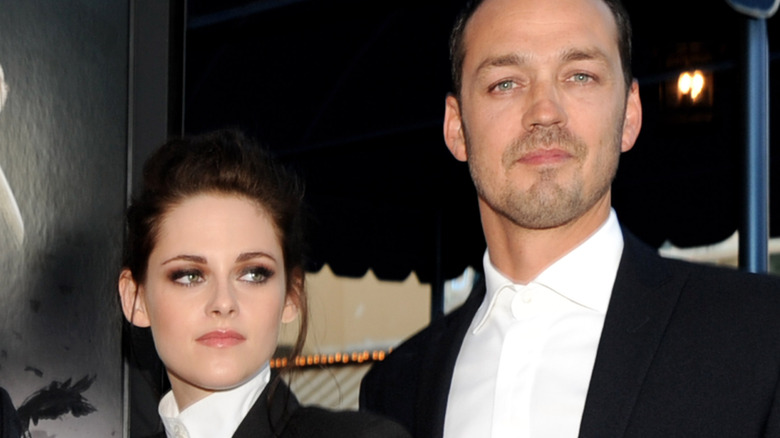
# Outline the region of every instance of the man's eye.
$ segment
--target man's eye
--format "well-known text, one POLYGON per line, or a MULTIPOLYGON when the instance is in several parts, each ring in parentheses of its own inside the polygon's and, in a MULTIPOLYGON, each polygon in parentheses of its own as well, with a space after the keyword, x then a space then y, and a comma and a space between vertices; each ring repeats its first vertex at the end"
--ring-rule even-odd
POLYGON ((244 271, 239 279, 246 282, 253 283, 262 283, 266 281, 275 274, 269 269, 262 267, 257 267, 255 268, 251 268, 244 271))
POLYGON ((512 81, 502 81, 495 85, 494 89, 497 91, 508 91, 514 88, 514 82, 512 81))
POLYGON ((190 285, 203 282, 202 274, 198 271, 186 270, 188 271, 177 271, 171 274, 171 279, 175 282, 184 285, 190 285))
POLYGON ((590 75, 583 73, 577 73, 572 76, 572 80, 575 82, 582 83, 587 82, 592 79, 590 75))

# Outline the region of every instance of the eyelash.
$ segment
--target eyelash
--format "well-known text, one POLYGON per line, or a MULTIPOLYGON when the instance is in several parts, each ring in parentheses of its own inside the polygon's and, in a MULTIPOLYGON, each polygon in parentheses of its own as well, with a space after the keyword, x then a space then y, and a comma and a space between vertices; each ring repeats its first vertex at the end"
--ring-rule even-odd
MULTIPOLYGON (((498 92, 502 92, 509 91, 515 88, 517 85, 514 80, 505 79, 507 80, 502 80, 490 86, 489 89, 491 91, 498 92), (501 85, 511 85, 511 87, 506 89, 501 89, 501 85)), ((577 83, 585 83, 595 81, 596 77, 588 73, 578 72, 580 73, 575 73, 569 76, 569 79, 577 83)))
POLYGON ((585 73, 579 72, 581 73, 576 73, 571 75, 570 78, 576 82, 580 83, 589 82, 595 80, 594 76, 587 73, 585 73), (581 78, 578 81, 577 78, 581 78))
POLYGON ((492 91, 499 92, 508 91, 516 86, 515 82, 512 80, 502 80, 490 86, 489 89, 492 91), (501 89, 500 87, 505 84, 507 84, 511 85, 511 88, 505 89, 501 89))
MULTIPOLYGON (((171 272, 169 276, 171 281, 185 287, 191 287, 204 281, 202 271, 197 269, 182 269, 171 272)), ((263 284, 276 274, 273 270, 262 266, 257 266, 244 269, 240 272, 239 280, 249 283, 258 284, 263 284), (246 278, 247 276, 259 277, 258 279, 246 278)))
POLYGON ((195 284, 203 282, 203 275, 201 271, 196 269, 183 269, 174 271, 169 276, 170 280, 186 287, 189 287, 195 284), (187 277, 196 277, 197 277, 196 281, 191 279, 187 281, 182 281, 187 277))
POLYGON ((244 279, 247 275, 252 275, 262 277, 258 280, 241 280, 251 283, 262 284, 269 280, 275 273, 274 271, 266 267, 262 266, 257 266, 248 268, 242 271, 239 279, 244 279))

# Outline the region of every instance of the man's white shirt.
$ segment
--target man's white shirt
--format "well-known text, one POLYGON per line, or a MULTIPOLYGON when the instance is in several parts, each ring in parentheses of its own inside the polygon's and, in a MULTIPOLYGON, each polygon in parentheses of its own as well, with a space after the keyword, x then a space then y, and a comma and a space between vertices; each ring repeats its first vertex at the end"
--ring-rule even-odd
POLYGON ((444 438, 472 438, 476 436, 498 438, 554 438, 577 437, 595 357, 623 247, 623 237, 616 215, 613 209, 606 222, 585 241, 547 268, 527 285, 515 284, 493 266, 487 251, 483 261, 486 285, 486 297, 477 312, 465 337, 455 366, 445 419, 444 438))

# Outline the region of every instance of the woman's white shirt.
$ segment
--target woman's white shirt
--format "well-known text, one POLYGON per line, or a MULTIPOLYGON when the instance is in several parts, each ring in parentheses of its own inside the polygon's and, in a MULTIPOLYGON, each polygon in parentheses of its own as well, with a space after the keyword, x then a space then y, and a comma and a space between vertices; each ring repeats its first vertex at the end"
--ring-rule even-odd
POLYGON ((257 375, 243 384, 230 390, 215 392, 193 404, 180 412, 172 392, 168 392, 159 403, 158 412, 161 418, 168 438, 210 438, 231 437, 264 390, 270 379, 270 367, 267 362, 257 375))

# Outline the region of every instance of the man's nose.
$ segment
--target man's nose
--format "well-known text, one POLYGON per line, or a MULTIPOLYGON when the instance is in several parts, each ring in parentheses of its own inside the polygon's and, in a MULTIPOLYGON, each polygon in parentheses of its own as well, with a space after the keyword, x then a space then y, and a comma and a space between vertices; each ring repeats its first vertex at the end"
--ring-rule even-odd
POLYGON ((527 96, 529 100, 528 106, 523 116, 523 124, 525 128, 530 131, 539 126, 545 127, 555 125, 564 125, 567 121, 567 116, 561 101, 560 91, 554 81, 540 81, 533 84, 527 96))

